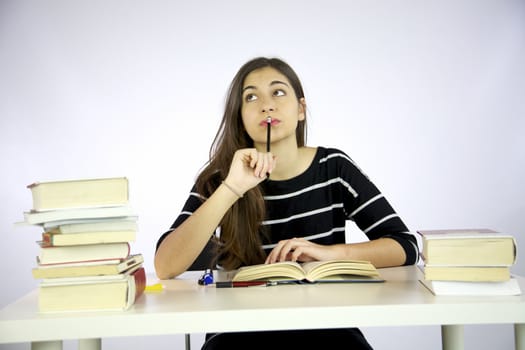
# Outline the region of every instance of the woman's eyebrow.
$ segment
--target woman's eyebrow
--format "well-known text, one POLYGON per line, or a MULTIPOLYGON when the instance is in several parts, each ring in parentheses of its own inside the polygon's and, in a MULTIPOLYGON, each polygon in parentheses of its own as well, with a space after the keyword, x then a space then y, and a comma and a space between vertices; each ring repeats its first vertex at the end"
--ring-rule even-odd
POLYGON ((270 86, 278 84, 282 84, 289 87, 289 85, 285 82, 277 80, 275 80, 271 82, 270 85, 270 86))
POLYGON ((244 92, 245 91, 249 89, 256 89, 256 87, 251 85, 244 87, 242 91, 244 92))
MULTIPOLYGON (((289 85, 285 82, 277 80, 275 80, 271 82, 270 85, 271 86, 279 84, 282 84, 289 87, 289 85)), ((252 85, 247 85, 249 86, 244 87, 242 91, 244 92, 245 91, 249 89, 257 89, 256 87, 252 85)))

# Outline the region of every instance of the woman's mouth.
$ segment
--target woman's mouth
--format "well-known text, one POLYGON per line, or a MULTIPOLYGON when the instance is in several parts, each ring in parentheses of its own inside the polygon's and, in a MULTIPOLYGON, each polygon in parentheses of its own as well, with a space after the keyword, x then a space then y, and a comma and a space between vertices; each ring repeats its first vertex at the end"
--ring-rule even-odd
POLYGON ((268 123, 269 120, 271 120, 270 125, 273 126, 274 126, 280 123, 280 120, 275 118, 269 117, 272 119, 266 118, 259 123, 260 126, 262 126, 266 127, 268 123))

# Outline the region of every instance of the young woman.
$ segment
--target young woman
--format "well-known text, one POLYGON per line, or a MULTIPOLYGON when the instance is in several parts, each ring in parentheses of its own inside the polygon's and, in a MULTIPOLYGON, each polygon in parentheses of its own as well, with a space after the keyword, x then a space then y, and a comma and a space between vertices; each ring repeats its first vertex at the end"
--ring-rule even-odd
MULTIPOLYGON (((155 260, 155 266, 158 277, 164 279, 175 277, 188 268, 212 238, 218 242, 217 263, 225 269, 234 269, 244 265, 275 262, 285 260, 302 261, 340 259, 369 260, 377 267, 413 264, 417 261, 418 251, 416 240, 379 190, 346 154, 338 149, 306 146, 306 101, 300 81, 291 67, 280 59, 262 57, 251 60, 241 67, 231 83, 222 122, 211 149, 209 162, 199 175, 182 211, 169 230, 159 238, 155 260), (365 243, 345 244, 345 220, 353 220, 370 240, 365 243), (267 121, 271 121, 270 152, 267 151, 267 121)), ((343 330, 264 332, 263 339, 274 344, 269 337, 275 337, 277 343, 299 346, 297 341, 304 340, 304 346, 310 345, 315 337, 341 337, 346 344, 356 343, 357 348, 370 349, 369 345, 358 329, 343 330)), ((257 337, 262 333, 225 334, 214 339, 217 344, 225 342, 230 350, 238 337, 257 337)))

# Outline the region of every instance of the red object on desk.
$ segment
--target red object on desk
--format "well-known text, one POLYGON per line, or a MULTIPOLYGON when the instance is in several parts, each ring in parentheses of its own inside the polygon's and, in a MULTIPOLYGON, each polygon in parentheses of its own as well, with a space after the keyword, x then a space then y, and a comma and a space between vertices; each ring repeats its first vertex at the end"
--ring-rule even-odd
POLYGON ((236 282, 232 281, 228 281, 224 282, 216 282, 216 288, 230 288, 241 287, 260 286, 264 286, 271 285, 273 284, 266 282, 268 281, 240 281, 236 282))

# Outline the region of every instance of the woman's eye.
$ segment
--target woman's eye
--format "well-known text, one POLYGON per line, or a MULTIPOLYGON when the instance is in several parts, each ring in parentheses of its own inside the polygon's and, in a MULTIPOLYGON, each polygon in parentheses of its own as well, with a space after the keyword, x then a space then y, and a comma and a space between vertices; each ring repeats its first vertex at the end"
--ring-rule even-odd
POLYGON ((245 97, 245 101, 248 102, 255 101, 257 98, 257 96, 253 94, 247 94, 245 97))
POLYGON ((279 89, 274 91, 274 96, 285 96, 286 94, 284 90, 279 89))

